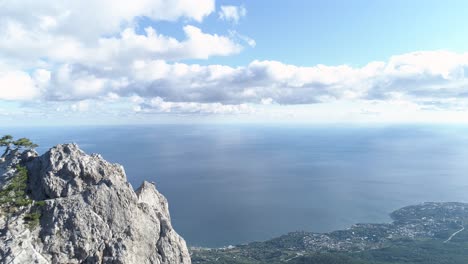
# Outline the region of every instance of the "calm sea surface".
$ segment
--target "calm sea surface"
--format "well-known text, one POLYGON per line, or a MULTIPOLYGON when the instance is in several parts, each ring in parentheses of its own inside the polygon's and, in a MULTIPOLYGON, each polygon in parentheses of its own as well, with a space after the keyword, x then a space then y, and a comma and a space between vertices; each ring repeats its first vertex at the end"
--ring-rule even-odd
POLYGON ((156 182, 158 189, 168 198, 174 227, 191 245, 214 247, 267 239, 292 231, 301 230, 321 232, 344 228, 356 222, 389 222, 388 213, 400 207, 426 201, 468 201, 468 127, 391 126, 387 127, 346 127, 219 125, 157 125, 151 126, 60 128, 15 128, 1 129, 0 134, 10 133, 18 137, 27 136, 40 145, 37 150, 42 153, 55 144, 75 141, 87 152, 101 153, 107 160, 124 165, 130 182, 136 189, 144 179, 156 182))

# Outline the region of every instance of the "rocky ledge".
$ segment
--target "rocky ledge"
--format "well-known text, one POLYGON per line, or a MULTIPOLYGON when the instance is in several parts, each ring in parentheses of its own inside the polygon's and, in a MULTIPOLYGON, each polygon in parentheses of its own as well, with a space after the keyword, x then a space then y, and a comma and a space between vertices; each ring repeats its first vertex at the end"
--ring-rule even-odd
POLYGON ((127 181, 123 166, 105 161, 99 154, 87 155, 75 144, 67 144, 54 147, 40 157, 33 151, 13 152, 0 161, 0 263, 158 263, 185 264, 191 262, 185 241, 172 229, 167 200, 156 189, 153 184, 145 182, 135 191, 127 181))

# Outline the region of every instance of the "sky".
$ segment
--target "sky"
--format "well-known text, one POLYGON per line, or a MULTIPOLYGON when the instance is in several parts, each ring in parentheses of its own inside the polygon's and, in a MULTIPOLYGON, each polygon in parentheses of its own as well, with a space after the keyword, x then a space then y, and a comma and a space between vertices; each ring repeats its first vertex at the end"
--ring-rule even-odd
POLYGON ((468 23, 468 1, 396 0, 392 1, 334 0, 321 1, 237 0, 136 0, 132 1, 114 0, 0 0, 0 122, 4 125, 133 124, 205 122, 250 123, 277 122, 328 123, 468 123, 468 35, 464 29, 468 23))

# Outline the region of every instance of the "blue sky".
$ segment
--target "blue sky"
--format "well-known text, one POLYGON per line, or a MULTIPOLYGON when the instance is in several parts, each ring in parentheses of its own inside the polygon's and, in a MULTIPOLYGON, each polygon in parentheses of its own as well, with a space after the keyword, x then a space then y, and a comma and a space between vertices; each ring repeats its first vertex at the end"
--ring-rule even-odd
POLYGON ((139 0, 134 2, 109 0, 56 2, 51 0, 33 1, 0 1, 0 121, 10 124, 120 124, 174 122, 291 122, 311 123, 440 122, 466 123, 468 73, 467 36, 463 27, 468 24, 466 1, 337 1, 291 1, 139 0))
MULTIPOLYGON (((466 14, 468 3, 464 1, 406 1, 402 0, 390 1, 379 1, 357 0, 349 1, 332 0, 328 1, 289 1, 286 5, 285 1, 218 1, 219 4, 243 4, 248 11, 248 15, 238 24, 229 27, 255 39, 257 46, 253 49, 247 49, 237 56, 216 58, 208 61, 196 61, 200 63, 220 63, 239 66, 247 64, 254 60, 276 60, 289 64, 308 66, 319 64, 334 65, 345 64, 361 66, 371 61, 386 60, 393 55, 422 50, 450 50, 456 52, 465 52, 468 41, 468 35, 463 33, 468 21, 466 14)), ((226 33, 228 29, 224 23, 219 23, 216 16, 210 16, 206 21, 205 29, 209 32, 226 33)), ((167 33, 180 33, 180 28, 176 27, 167 33)))

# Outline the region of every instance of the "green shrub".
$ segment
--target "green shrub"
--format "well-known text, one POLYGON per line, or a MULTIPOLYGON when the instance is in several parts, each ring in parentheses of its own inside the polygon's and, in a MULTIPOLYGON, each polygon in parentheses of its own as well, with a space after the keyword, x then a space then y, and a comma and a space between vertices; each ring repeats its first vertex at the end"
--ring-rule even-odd
POLYGON ((35 203, 34 204, 41 207, 46 205, 46 202, 44 201, 35 201, 35 203))
POLYGON ((26 206, 32 204, 32 200, 26 195, 28 176, 28 172, 26 168, 22 166, 18 165, 16 168, 17 172, 15 176, 11 180, 7 186, 0 192, 0 206, 17 207, 26 206))
POLYGON ((30 210, 24 217, 24 220, 27 224, 30 229, 34 229, 35 227, 39 225, 41 215, 40 208, 46 204, 45 201, 33 201, 33 200, 28 197, 27 192, 28 172, 26 168, 18 165, 16 168, 17 172, 13 177, 6 187, 0 192, 0 207, 7 215, 14 214, 21 207, 32 205, 34 202, 34 206, 30 210))
POLYGON ((35 229, 34 228, 39 225, 40 220, 41 216, 41 213, 37 211, 29 213, 24 216, 24 221, 29 225, 27 226, 31 229, 35 229))

